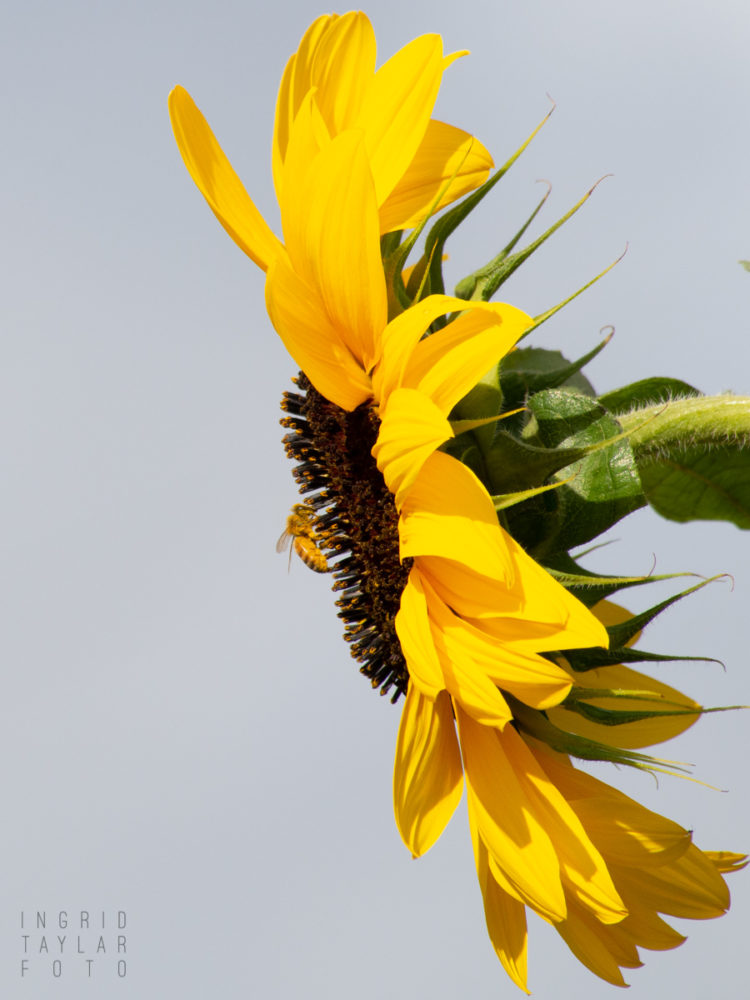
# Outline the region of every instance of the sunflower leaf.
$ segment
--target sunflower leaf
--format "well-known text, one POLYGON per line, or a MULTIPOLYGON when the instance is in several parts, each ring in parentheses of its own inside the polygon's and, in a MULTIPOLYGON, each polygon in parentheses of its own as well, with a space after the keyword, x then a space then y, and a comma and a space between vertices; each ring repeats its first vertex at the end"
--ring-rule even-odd
MULTIPOLYGON (((561 465, 554 474, 558 480, 574 477, 560 489, 512 510, 508 513, 509 531, 536 558, 545 563, 556 553, 565 552, 598 536, 627 514, 646 504, 629 441, 623 439, 620 424, 602 407, 589 397, 568 389, 551 389, 532 395, 527 404, 532 417, 524 432, 524 442, 531 446, 559 452, 562 457, 577 447, 599 448, 565 465, 561 465)), ((502 486, 490 492, 504 492, 502 486)))
POLYGON ((631 443, 647 500, 662 516, 680 522, 699 519, 729 521, 743 529, 750 529, 750 397, 726 394, 713 397, 703 396, 675 399, 667 403, 652 404, 617 417, 622 426, 631 431, 631 443))
POLYGON ((673 521, 684 522, 692 520, 724 520, 733 523, 740 529, 750 529, 750 448, 734 445, 725 445, 719 448, 697 447, 674 454, 667 460, 661 459, 638 464, 648 503, 662 516, 673 521))

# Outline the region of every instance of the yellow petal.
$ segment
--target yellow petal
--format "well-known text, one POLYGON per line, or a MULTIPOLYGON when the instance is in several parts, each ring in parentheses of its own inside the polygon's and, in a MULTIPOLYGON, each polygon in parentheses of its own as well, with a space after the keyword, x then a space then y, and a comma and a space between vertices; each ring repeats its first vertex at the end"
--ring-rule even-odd
POLYGON ((376 38, 371 24, 365 13, 352 11, 338 18, 323 35, 317 47, 310 82, 316 89, 316 101, 331 134, 335 135, 358 124, 361 108, 366 95, 372 84, 376 55, 376 38))
POLYGON ((360 365, 342 342, 339 333, 327 316, 319 297, 290 266, 284 258, 280 258, 270 267, 266 284, 266 304, 271 321, 288 351, 316 388, 324 397, 349 412, 370 397, 370 385, 360 365))
POLYGON ((641 903, 636 894, 630 894, 625 891, 626 887, 618 886, 630 914, 618 927, 636 946, 658 951, 669 950, 679 946, 687 939, 681 934, 664 921, 656 912, 641 903))
POLYGON ((556 925, 556 929, 577 959, 596 975, 610 984, 623 987, 627 985, 620 971, 619 965, 623 964, 627 967, 637 967, 643 964, 637 959, 637 953, 626 962, 618 962, 617 958, 623 956, 612 954, 621 950, 615 946, 615 936, 618 929, 602 925, 581 907, 571 907, 568 919, 556 925))
POLYGON ((616 889, 603 858, 592 841, 578 816, 521 737, 511 726, 501 736, 511 766, 523 784, 537 816, 554 842, 567 889, 576 897, 579 903, 593 914, 599 922, 606 924, 619 922, 627 915, 627 911, 616 889))
MULTIPOLYGON (((436 556, 466 565, 474 572, 507 585, 512 581, 512 568, 491 500, 485 488, 471 470, 452 457, 441 452, 434 452, 426 460, 416 481, 403 502, 399 526, 401 557, 436 556)), ((499 595, 496 590, 493 595, 496 608, 499 595)))
POLYGON ((538 819, 526 792, 504 751, 504 740, 511 727, 503 731, 479 725, 456 704, 455 708, 461 743, 468 797, 478 831, 490 854, 513 888, 514 894, 546 919, 556 922, 565 918, 567 910, 556 852, 548 834, 538 819))
POLYGON ((493 165, 492 158, 481 142, 460 129, 433 119, 429 123, 423 139, 406 171, 380 209, 381 232, 385 233, 400 229, 413 228, 420 224, 430 210, 437 211, 478 187, 486 180, 493 165), (435 202, 440 191, 444 191, 437 206, 435 202))
POLYGON ((426 132, 443 74, 442 40, 439 35, 423 35, 410 42, 389 59, 376 73, 361 107, 357 124, 366 131, 366 146, 375 181, 378 205, 382 205, 410 164, 426 132))
POLYGON ((747 866, 749 862, 748 855, 734 852, 720 851, 703 851, 704 855, 711 861, 719 872, 724 873, 730 873, 741 870, 747 866))
POLYGON ((434 620, 436 610, 427 583, 423 580, 431 617, 433 621, 433 639, 439 658, 445 686, 458 704, 474 719, 480 724, 502 728, 512 721, 512 713, 503 695, 489 678, 486 672, 480 668, 466 654, 465 649, 454 641, 451 633, 442 628, 440 622, 434 620))
MULTIPOLYGON (((527 554, 504 529, 499 527, 511 569, 507 581, 508 589, 501 607, 491 584, 478 581, 469 593, 458 579, 454 582, 450 597, 444 597, 462 617, 482 619, 483 627, 501 641, 511 644, 517 649, 537 652, 559 649, 598 646, 607 647, 609 642, 606 630, 594 615, 527 554)), ((443 587, 446 593, 451 583, 445 580, 443 587)))
POLYGON ((414 857, 423 855, 438 839, 457 807, 463 791, 463 773, 450 700, 446 692, 441 692, 435 700, 426 697, 410 684, 402 713, 397 741, 394 771, 394 804, 396 823, 402 838, 414 857))
POLYGON ((379 245, 378 223, 371 176, 359 132, 346 132, 332 140, 320 153, 299 180, 303 210, 298 205, 292 213, 282 204, 283 227, 291 264, 319 294, 328 317, 338 331, 341 338, 366 372, 371 368, 379 351, 379 339, 387 320, 386 290, 379 245))
POLYGON ((376 443, 372 449, 372 453, 390 491, 394 496, 397 509, 401 506, 407 493, 412 487, 424 464, 442 443, 453 436, 449 422, 428 397, 410 389, 397 389, 389 398, 387 407, 380 411, 381 422, 376 443))
MULTIPOLYGON (((570 690, 569 678, 563 670, 541 657, 516 653, 484 635, 480 630, 457 617, 442 601, 431 586, 429 576, 423 573, 423 583, 427 597, 438 651, 445 650, 445 659, 454 664, 461 664, 463 671, 486 677, 493 687, 497 685, 533 707, 542 710, 562 700, 570 690)), ((465 708, 469 709, 459 692, 454 692, 465 708)), ((470 713, 481 722, 475 712, 470 713)))
POLYGON ((390 395, 404 384, 405 374, 415 347, 436 318, 457 310, 467 308, 468 303, 450 296, 442 295, 432 295, 411 306, 392 320, 382 332, 381 341, 381 356, 378 364, 373 373, 374 400, 382 405, 386 404, 390 395))
POLYGON ((469 820, 478 879, 483 898, 486 922, 489 936, 494 949, 505 970, 516 985, 527 994, 527 933, 525 905, 502 889, 494 879, 490 870, 488 851, 477 829, 473 813, 469 809, 469 820))
POLYGON ((310 278, 311 271, 304 261, 304 245, 301 252, 297 247, 304 229, 310 194, 307 188, 307 175, 323 149, 329 145, 332 138, 321 115, 315 100, 315 91, 309 91, 297 112, 290 132, 285 159, 275 184, 281 215, 282 230, 287 245, 290 241, 295 248, 295 259, 293 263, 310 278))
POLYGON ((646 867, 658 866, 680 857, 691 844, 690 832, 664 817, 645 808, 635 801, 624 796, 608 795, 596 798, 592 797, 576 802, 574 808, 586 829, 589 836, 609 862, 646 867))
POLYGON ((427 600, 418 570, 413 567, 401 596, 400 607, 395 617, 395 627, 411 680, 423 694, 434 699, 445 686, 438 655, 435 649, 429 618, 427 600))
POLYGON ((692 844, 678 860, 660 867, 642 869, 612 865, 612 873, 617 882, 628 888, 628 892, 636 894, 641 903, 659 912, 673 916, 694 919, 706 919, 720 916, 729 908, 730 900, 728 889, 721 875, 709 858, 692 844))
POLYGON ((312 23, 305 33, 296 52, 289 58, 283 74, 277 97, 272 150, 272 168, 277 198, 281 201, 282 183, 282 170, 287 151, 291 127, 304 98, 312 86, 312 65, 320 40, 335 22, 340 18, 337 14, 320 16, 312 23))
POLYGON ((654 868, 676 860, 687 851, 691 843, 691 833, 676 823, 647 808, 610 785, 573 766, 568 758, 535 741, 530 747, 535 757, 578 815, 592 841, 610 863, 654 868))
POLYGON ((169 94, 169 112, 176 141, 188 171, 221 224, 236 243, 265 272, 276 257, 284 253, 283 246, 264 220, 240 181, 203 116, 185 89, 178 86, 169 94))
POLYGON ((488 370, 512 349, 519 338, 532 323, 531 317, 520 310, 505 304, 475 303, 456 306, 466 310, 444 328, 418 344, 412 354, 405 375, 404 384, 418 389, 430 397, 447 416, 453 408, 477 383, 488 370))

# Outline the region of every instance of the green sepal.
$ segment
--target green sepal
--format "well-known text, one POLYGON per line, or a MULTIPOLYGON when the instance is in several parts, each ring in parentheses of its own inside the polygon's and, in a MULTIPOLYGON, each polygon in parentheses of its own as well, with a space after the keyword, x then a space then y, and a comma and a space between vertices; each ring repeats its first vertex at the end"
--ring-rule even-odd
POLYGON ((408 247, 401 243, 402 231, 394 231, 381 236, 380 248, 384 271, 385 283, 388 301, 388 319, 391 320, 410 306, 411 300, 403 283, 402 274, 403 264, 409 251, 408 247))
MULTIPOLYGON (((590 449, 586 455, 573 460, 569 466, 561 460, 555 474, 558 479, 574 477, 568 484, 551 494, 547 494, 509 512, 508 527, 512 535, 538 560, 544 563, 552 556, 588 542, 607 530, 620 519, 645 504, 640 480, 629 443, 618 422, 592 398, 568 389, 554 389, 536 393, 527 402, 532 417, 524 431, 524 445, 538 449, 542 455, 558 452, 562 459, 575 448, 590 449)), ((540 484, 531 482, 498 483, 493 473, 502 473, 508 445, 501 450, 499 434, 486 460, 493 494, 540 484)))
POLYGON ((541 391, 566 385, 584 395, 593 397, 597 394, 588 379, 581 373, 581 369, 600 353, 611 338, 611 334, 585 355, 573 362, 568 361, 561 352, 539 348, 520 348, 505 356, 498 367, 498 381, 506 407, 519 406, 530 396, 541 391))
POLYGON ((522 339, 530 335, 530 334, 576 298, 596 283, 618 264, 625 254, 627 247, 625 251, 602 271, 560 302, 534 318, 534 323, 522 334, 522 339))
MULTIPOLYGON (((407 260, 428 222, 435 212, 442 198, 452 184, 469 152, 468 147, 464 158, 456 167, 453 175, 445 181, 420 223, 416 226, 401 243, 403 231, 394 231, 381 237, 380 247, 388 298, 388 319, 392 320, 416 301, 431 293, 429 281, 434 254, 442 249, 433 244, 415 266, 406 287, 403 281, 403 271, 407 260)), ((442 266, 439 258, 438 269, 442 291, 442 266)), ((445 325, 443 320, 438 326, 445 325)))
POLYGON ((592 572, 580 567, 568 553, 557 553, 549 560, 545 561, 545 569, 572 594, 588 607, 592 607, 600 601, 609 597, 621 590, 656 582, 694 575, 689 573, 677 573, 629 577, 608 575, 604 576, 592 572))
POLYGON ((567 479, 551 484, 522 491, 513 493, 508 493, 491 497, 496 511, 504 510, 517 504, 528 500, 543 493, 559 488, 567 483, 567 479))
POLYGON ((564 650, 557 654, 544 654, 554 662, 556 656, 562 655, 573 671, 584 673, 589 670, 622 664, 650 662, 700 662, 721 663, 717 659, 703 656, 673 655, 651 653, 644 650, 624 647, 605 649, 601 647, 586 649, 564 650))
POLYGON ((654 377, 641 380, 599 396, 599 402, 611 413, 616 415, 630 412, 636 408, 649 405, 666 403, 676 398, 684 398, 700 396, 700 391, 680 380, 666 377, 654 377))
POLYGON ((460 280, 456 286, 454 293, 456 297, 467 300, 486 300, 498 286, 493 288, 486 297, 483 293, 492 281, 492 277, 496 269, 507 259, 514 248, 523 236, 545 203, 551 192, 551 185, 546 193, 520 228, 508 243, 492 261, 472 274, 460 280))
POLYGON ((544 203, 544 198, 515 239, 490 262, 460 281, 455 290, 456 297, 473 300, 488 301, 502 284, 544 243, 576 213, 591 196, 599 182, 596 183, 559 219, 534 241, 520 251, 509 255, 509 249, 517 240, 544 203))
POLYGON ((516 410, 505 412, 492 416, 473 419, 467 419, 449 420, 451 428, 455 436, 490 426, 514 416, 518 413, 523 412, 525 408, 521 407, 516 410))
POLYGON ((513 713, 514 722, 519 730, 544 743, 557 752, 586 760, 601 761, 638 768, 644 770, 670 773, 690 771, 686 766, 633 751, 607 745, 582 736, 564 731, 553 725, 543 713, 530 708, 511 696, 505 694, 513 713))
POLYGON ((709 584, 721 578, 720 575, 702 581, 672 596, 644 611, 633 615, 623 623, 608 626, 607 630, 610 640, 610 647, 625 646, 634 639, 636 635, 655 619, 661 612, 685 597, 702 589, 709 584))
POLYGON ((714 712, 737 710, 743 706, 726 706, 707 708, 699 706, 692 708, 681 705, 677 708, 648 710, 644 709, 605 709, 580 700, 584 697, 606 698, 621 698, 642 701, 646 700, 659 701, 663 704, 680 704, 667 702, 650 692, 626 691, 599 689, 580 689, 588 692, 585 696, 574 689, 561 706, 596 724, 612 727, 654 718, 660 718, 674 716, 698 716, 714 712))
MULTIPOLYGON (((454 408, 450 416, 451 422, 459 422, 464 420, 491 419, 502 413, 504 407, 497 366, 494 367, 462 398, 454 408)), ((497 430, 493 423, 478 427, 470 432, 470 437, 459 441, 450 441, 444 446, 445 450, 466 464, 470 464, 471 468, 486 484, 483 457, 491 445, 497 430), (475 444, 477 462, 471 465, 465 456, 470 447, 466 440, 472 440, 475 444)))
MULTIPOLYGON (((442 258, 446 241, 459 225, 483 199, 507 172, 528 146, 551 115, 554 107, 514 154, 482 185, 442 215, 429 231, 425 243, 424 259, 427 263, 425 268, 427 275, 425 294, 444 293, 445 289, 442 271, 442 258)), ((433 327, 438 328, 445 323, 437 321, 433 327)))

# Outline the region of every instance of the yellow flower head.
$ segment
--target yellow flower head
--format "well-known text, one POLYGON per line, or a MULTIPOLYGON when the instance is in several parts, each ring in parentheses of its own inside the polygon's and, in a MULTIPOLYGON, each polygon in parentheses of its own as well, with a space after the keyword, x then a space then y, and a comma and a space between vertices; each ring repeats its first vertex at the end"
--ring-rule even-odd
MULTIPOLYGON (((422 855, 437 840, 466 789, 475 858, 492 944, 512 979, 526 990, 526 906, 553 924, 580 961, 609 982, 622 983, 620 968, 639 964, 636 947, 671 948, 683 940, 658 915, 713 916, 725 910, 729 900, 720 873, 739 866, 739 855, 705 855, 692 846, 687 832, 571 766, 562 740, 604 747, 606 726, 573 715, 581 688, 570 660, 572 651, 609 646, 606 604, 593 613, 526 553, 498 521, 498 506, 480 477, 446 448, 456 436, 451 417, 488 371, 510 355, 534 321, 514 306, 404 290, 402 264, 387 280, 381 245, 486 182, 493 161, 478 140, 431 117, 443 73, 458 55, 446 56, 438 35, 419 36, 376 69, 375 37, 364 13, 322 16, 311 25, 285 68, 276 104, 272 164, 283 239, 274 234, 251 200, 190 96, 178 86, 168 99, 174 133, 187 168, 222 226, 266 275, 266 304, 272 323, 300 370, 296 391, 284 394, 286 445, 305 504, 296 506, 284 536, 313 569, 332 572, 346 638, 372 686, 405 698, 396 750, 394 804, 398 829, 411 854, 422 855)), ((632 723, 612 750, 625 752, 672 736, 690 723, 699 707, 679 693, 620 665, 590 671, 585 698, 609 714, 624 685, 641 694, 630 699, 636 710, 661 698, 679 713, 632 723)))

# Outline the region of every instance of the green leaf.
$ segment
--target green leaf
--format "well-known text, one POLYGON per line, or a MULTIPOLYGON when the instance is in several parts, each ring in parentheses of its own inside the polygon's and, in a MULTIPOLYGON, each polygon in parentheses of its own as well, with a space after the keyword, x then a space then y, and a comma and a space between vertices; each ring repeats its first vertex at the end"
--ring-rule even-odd
POLYGON ((689 449, 655 461, 637 463, 648 502, 662 517, 678 522, 697 520, 726 520, 745 530, 750 529, 750 449, 728 447, 709 449, 704 447, 689 449))
MULTIPOLYGON (((627 440, 618 440, 554 473, 557 480, 574 478, 560 489, 505 512, 510 533, 542 563, 555 554, 585 543, 607 530, 621 518, 645 503, 634 459, 627 440)), ((563 454, 572 449, 608 442, 622 433, 620 426, 600 405, 588 397, 566 389, 555 389, 538 393, 529 399, 528 406, 534 418, 524 432, 525 443, 546 449, 559 450, 563 454)), ((498 493, 506 491, 500 488, 490 492, 498 493)))
POLYGON ((568 448, 546 448, 525 442, 510 434, 502 431, 497 433, 488 454, 485 456, 486 470, 486 485, 493 496, 536 487, 558 471, 585 457, 588 453, 587 446, 568 448))
POLYGON ((667 404, 649 406, 619 417, 620 423, 631 432, 631 442, 647 500, 662 516, 680 522, 698 519, 730 521, 742 529, 750 529, 750 397, 723 395, 714 397, 703 396, 673 400, 667 404))

